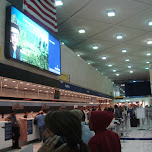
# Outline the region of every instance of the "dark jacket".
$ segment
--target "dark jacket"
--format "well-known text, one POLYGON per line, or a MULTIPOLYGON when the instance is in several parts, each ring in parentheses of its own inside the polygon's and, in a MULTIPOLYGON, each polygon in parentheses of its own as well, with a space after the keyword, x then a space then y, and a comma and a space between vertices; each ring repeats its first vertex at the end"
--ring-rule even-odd
POLYGON ((95 133, 95 137, 94 135, 90 140, 88 144, 91 151, 92 152, 121 152, 120 138, 119 138, 118 134, 114 132, 107 129, 106 129, 110 124, 112 120, 114 117, 113 113, 108 111, 95 111, 91 112, 91 114, 92 129, 95 133))

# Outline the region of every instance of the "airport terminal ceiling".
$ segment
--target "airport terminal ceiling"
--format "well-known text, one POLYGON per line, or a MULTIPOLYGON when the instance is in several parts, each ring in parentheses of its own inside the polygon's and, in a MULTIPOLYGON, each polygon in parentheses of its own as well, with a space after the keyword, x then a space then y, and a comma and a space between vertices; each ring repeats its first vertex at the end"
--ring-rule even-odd
MULTIPOLYGON (((89 64, 104 75, 111 80, 115 82, 122 82, 136 80, 149 80, 149 64, 152 60, 152 0, 82 0, 62 0, 63 4, 62 6, 57 6, 58 35, 58 39, 75 52, 78 56, 82 58, 89 64)), ((19 3, 17 7, 20 7, 19 3)), ((14 1, 8 0, 10 2, 14 1)))

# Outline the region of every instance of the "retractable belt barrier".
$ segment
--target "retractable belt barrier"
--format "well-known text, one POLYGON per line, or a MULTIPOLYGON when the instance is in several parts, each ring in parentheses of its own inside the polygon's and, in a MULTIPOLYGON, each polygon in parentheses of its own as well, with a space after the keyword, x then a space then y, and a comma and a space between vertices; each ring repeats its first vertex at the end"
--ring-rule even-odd
POLYGON ((120 140, 152 140, 152 138, 120 138, 120 140))

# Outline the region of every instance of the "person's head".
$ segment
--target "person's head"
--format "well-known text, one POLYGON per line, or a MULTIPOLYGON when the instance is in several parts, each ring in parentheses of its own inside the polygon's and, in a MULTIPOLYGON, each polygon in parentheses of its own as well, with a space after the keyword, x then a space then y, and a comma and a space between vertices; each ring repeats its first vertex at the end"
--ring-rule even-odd
POLYGON ((11 42, 14 47, 18 47, 17 46, 19 42, 19 36, 20 32, 19 28, 17 24, 13 22, 11 22, 11 35, 10 39, 11 37, 11 42))
POLYGON ((28 116, 28 112, 26 110, 24 113, 25 116, 28 116))
POLYGON ((119 107, 116 105, 114 105, 115 110, 117 108, 119 107))
POLYGON ((81 121, 82 121, 83 113, 81 110, 76 109, 69 111, 76 115, 79 119, 81 121))
POLYGON ((114 117, 113 113, 109 111, 105 110, 106 111, 92 111, 90 116, 89 125, 90 130, 92 130, 96 132, 99 131, 104 130, 109 126, 111 122, 114 117))
POLYGON ((13 117, 14 115, 15 117, 16 111, 12 109, 10 112, 10 113, 13 117))
MULTIPOLYGON (((80 144, 80 149, 82 148, 84 144, 81 139, 82 136, 81 123, 78 117, 74 114, 69 111, 63 110, 57 110, 59 111, 50 112, 46 115, 44 119, 45 123, 47 129, 45 130, 43 134, 46 138, 56 135, 58 135, 62 137, 68 145, 68 146, 72 148, 77 146, 77 144, 80 144)), ((82 151, 81 149, 80 151, 82 151)))

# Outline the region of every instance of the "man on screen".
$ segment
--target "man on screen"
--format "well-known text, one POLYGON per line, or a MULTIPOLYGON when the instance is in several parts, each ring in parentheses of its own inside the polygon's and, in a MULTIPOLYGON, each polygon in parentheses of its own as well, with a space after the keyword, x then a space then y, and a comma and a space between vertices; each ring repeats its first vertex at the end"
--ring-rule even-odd
POLYGON ((21 60, 21 57, 20 48, 18 47, 19 39, 20 30, 17 24, 13 22, 11 22, 11 34, 10 38, 11 42, 10 47, 10 53, 11 57, 16 59, 21 60))

